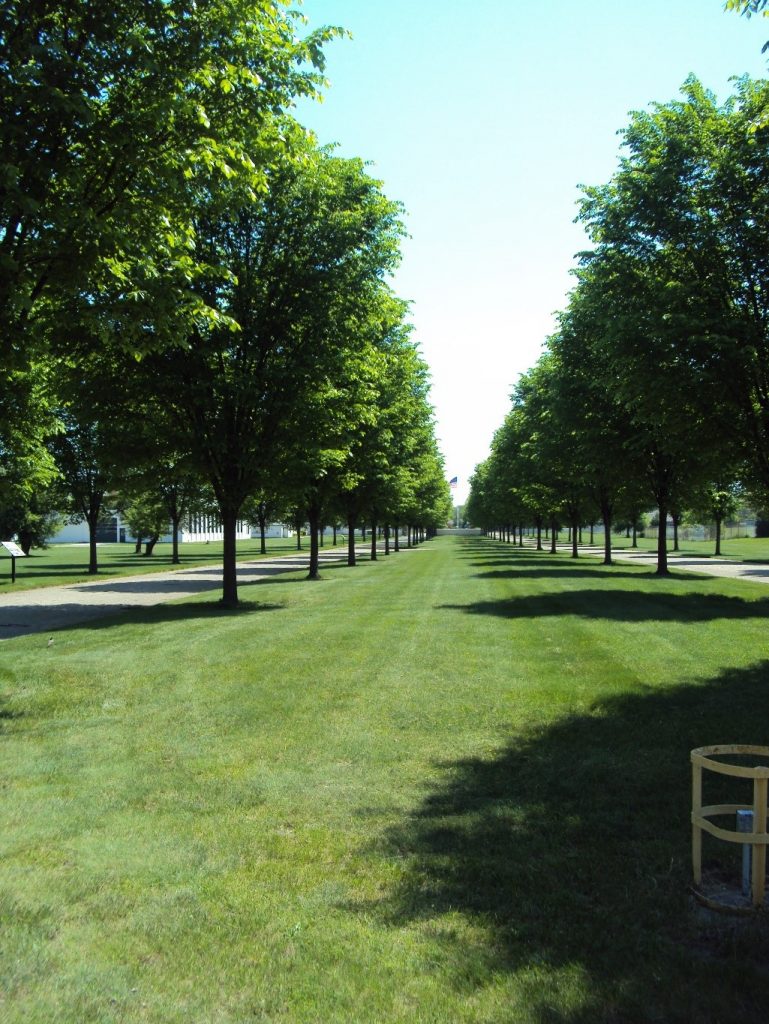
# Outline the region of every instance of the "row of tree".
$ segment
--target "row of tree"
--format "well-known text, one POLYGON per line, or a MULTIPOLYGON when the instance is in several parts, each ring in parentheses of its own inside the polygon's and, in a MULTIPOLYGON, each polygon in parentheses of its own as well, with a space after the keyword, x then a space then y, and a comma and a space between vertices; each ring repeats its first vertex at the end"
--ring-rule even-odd
MULTIPOLYGON (((576 285, 539 362, 517 383, 509 414, 495 436, 490 457, 476 469, 467 511, 476 524, 489 528, 511 523, 604 522, 605 562, 611 562, 611 525, 616 516, 632 521, 650 505, 658 507, 660 525, 691 507, 718 525, 731 514, 738 491, 751 493, 759 507, 766 507, 769 476, 769 83, 743 78, 736 83, 736 94, 722 105, 694 78, 687 80, 679 100, 633 114, 623 137, 624 152, 617 171, 605 186, 584 189, 579 216, 594 245, 579 257, 576 285)), ((660 526, 657 573, 667 574, 666 531, 660 526)))
POLYGON ((331 28, 298 39, 298 15, 277 0, 219 0, 199 6, 182 0, 128 0, 116 3, 11 0, 0 14, 0 89, 6 117, 0 132, 0 315, 3 385, 0 395, 0 521, 7 532, 26 532, 64 494, 91 528, 91 571, 96 571, 95 529, 106 504, 124 495, 177 526, 209 490, 224 531, 223 603, 236 605, 235 540, 237 520, 248 510, 303 509, 311 534, 310 577, 318 573, 318 528, 344 517, 352 537, 356 523, 408 524, 422 532, 445 520, 450 504, 428 399, 427 369, 410 338, 406 307, 386 283, 399 258, 401 211, 359 160, 342 159, 318 144, 287 112, 297 96, 315 94, 322 84, 323 43, 339 31, 331 28))

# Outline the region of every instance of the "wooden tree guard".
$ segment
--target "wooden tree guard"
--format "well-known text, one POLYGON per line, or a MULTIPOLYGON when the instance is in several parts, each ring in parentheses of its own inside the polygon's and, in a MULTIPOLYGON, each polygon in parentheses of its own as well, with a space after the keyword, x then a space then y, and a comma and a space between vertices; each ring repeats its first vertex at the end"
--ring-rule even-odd
POLYGON ((767 845, 769 841, 767 830, 767 787, 769 780, 769 766, 748 767, 712 760, 713 756, 749 755, 769 758, 769 747, 733 744, 702 747, 691 750, 692 774, 692 858, 695 885, 700 885, 702 880, 701 855, 703 830, 724 841, 752 845, 752 868, 751 883, 752 901, 754 908, 763 906, 765 893, 767 845), (702 805, 702 783, 703 769, 722 775, 753 780, 753 804, 702 805), (733 815, 742 810, 753 810, 753 833, 740 833, 715 826, 708 818, 721 815, 733 815))

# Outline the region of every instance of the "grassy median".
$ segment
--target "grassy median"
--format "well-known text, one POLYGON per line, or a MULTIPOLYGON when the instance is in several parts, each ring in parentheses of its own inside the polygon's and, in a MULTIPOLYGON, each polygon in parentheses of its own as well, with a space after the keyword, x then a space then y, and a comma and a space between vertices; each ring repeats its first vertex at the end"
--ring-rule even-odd
POLYGON ((766 743, 768 590, 760 585, 680 574, 660 581, 647 569, 517 550, 484 539, 445 538, 373 563, 327 568, 317 584, 291 574, 241 588, 243 609, 228 614, 206 599, 132 612, 75 630, 5 641, 0 648, 0 1017, 5 1022, 291 1022, 527 1022, 764 1022, 769 1001, 768 944, 761 925, 721 925, 699 915, 690 902, 689 749, 714 742, 766 743))

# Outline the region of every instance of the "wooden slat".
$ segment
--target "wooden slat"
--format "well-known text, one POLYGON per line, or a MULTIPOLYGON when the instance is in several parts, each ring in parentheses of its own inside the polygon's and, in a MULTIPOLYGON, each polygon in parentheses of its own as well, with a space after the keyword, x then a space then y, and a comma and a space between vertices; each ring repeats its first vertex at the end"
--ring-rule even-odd
POLYGON ((747 844, 766 847, 769 842, 769 835, 756 833, 738 833, 715 825, 705 817, 701 816, 696 818, 692 814, 692 823, 702 830, 725 841, 743 845, 747 844))
POLYGON ((701 815, 702 791, 702 768, 700 764, 693 762, 692 773, 692 854, 693 873, 695 884, 700 885, 701 879, 702 830, 694 816, 698 819, 701 815))
MULTIPOLYGON (((752 871, 752 901, 754 905, 761 906, 764 900, 766 873, 766 843, 759 845, 757 841, 753 844, 752 871)), ((753 826, 756 834, 766 833, 767 821, 767 778, 759 777, 754 781, 754 817, 753 826)))
POLYGON ((712 760, 711 756, 753 756, 769 758, 769 747, 749 745, 736 745, 718 745, 707 747, 697 748, 691 751, 691 759, 693 763, 715 773, 732 777, 748 778, 752 779, 761 778, 769 778, 769 766, 760 765, 750 766, 734 765, 719 761, 712 760))

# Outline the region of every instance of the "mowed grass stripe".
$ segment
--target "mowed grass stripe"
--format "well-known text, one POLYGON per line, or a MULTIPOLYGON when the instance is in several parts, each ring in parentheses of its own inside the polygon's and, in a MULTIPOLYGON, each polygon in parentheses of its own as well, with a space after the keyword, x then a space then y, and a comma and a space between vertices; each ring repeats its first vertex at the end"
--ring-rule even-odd
POLYGON ((323 1021, 760 1020, 767 993, 762 942, 702 933, 688 906, 688 750, 709 742, 761 742, 767 598, 751 584, 689 576, 660 581, 645 570, 517 550, 490 541, 447 538, 355 568, 328 568, 319 584, 288 575, 243 588, 244 610, 226 615, 204 598, 58 633, 6 642, 0 672, 0 765, 2 769, 0 1015, 7 1021, 323 1021))

